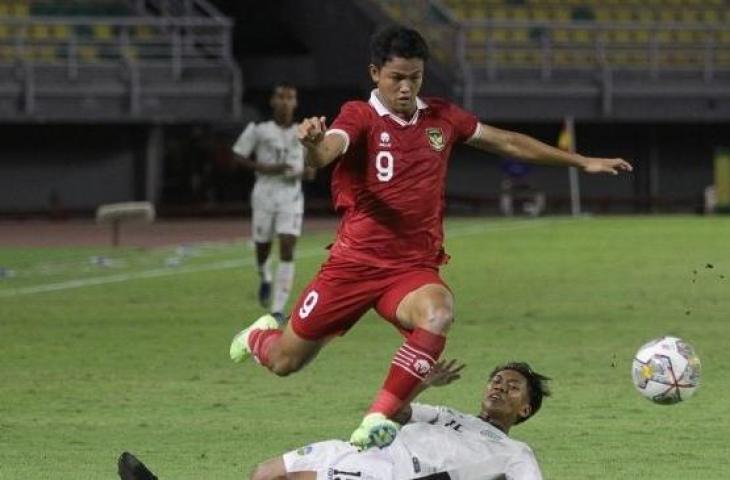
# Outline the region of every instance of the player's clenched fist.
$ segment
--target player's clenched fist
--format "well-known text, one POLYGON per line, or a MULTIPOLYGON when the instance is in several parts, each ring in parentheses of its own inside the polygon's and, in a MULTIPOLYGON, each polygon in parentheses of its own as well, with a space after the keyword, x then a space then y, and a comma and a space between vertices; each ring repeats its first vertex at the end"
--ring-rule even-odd
POLYGON ((327 129, 325 122, 325 117, 311 117, 303 120, 299 125, 297 133, 298 138, 303 145, 308 148, 316 147, 322 140, 327 129))

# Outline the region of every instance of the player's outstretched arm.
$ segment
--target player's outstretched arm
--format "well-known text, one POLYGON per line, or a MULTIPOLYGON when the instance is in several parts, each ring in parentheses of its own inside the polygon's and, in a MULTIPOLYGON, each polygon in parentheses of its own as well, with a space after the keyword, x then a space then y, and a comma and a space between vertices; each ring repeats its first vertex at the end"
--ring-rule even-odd
MULTIPOLYGON (((425 390, 431 387, 438 387, 447 385, 461 378, 460 373, 466 365, 454 359, 450 360, 442 359, 434 365, 429 373, 421 384, 414 393, 412 401, 425 390)), ((404 424, 411 420, 412 410, 410 403, 407 403, 392 419, 400 424, 404 424)))
POLYGON ((321 168, 329 164, 342 154, 345 148, 345 139, 340 135, 325 135, 327 129, 325 120, 325 117, 311 117, 303 120, 299 125, 298 130, 298 137, 300 141, 305 148, 305 161, 308 167, 321 168))
POLYGON ((616 175, 622 171, 633 171, 631 164, 620 158, 606 158, 588 157, 575 153, 567 152, 539 141, 527 135, 480 124, 479 133, 467 143, 480 149, 503 156, 520 160, 530 163, 560 166, 570 166, 579 168, 588 173, 605 173, 616 175))

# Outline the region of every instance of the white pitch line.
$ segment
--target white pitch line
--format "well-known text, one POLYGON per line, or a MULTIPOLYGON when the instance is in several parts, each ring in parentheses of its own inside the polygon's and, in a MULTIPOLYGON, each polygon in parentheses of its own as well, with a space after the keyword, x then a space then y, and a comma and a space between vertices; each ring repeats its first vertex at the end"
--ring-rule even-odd
MULTIPOLYGON (((195 266, 184 267, 171 267, 159 268, 137 272, 111 275, 24 287, 0 291, 0 298, 4 298, 43 293, 117 283, 140 279, 156 278, 191 273, 239 268, 252 265, 254 261, 243 259, 236 259, 195 266)), ((446 238, 455 238, 487 233, 507 231, 547 226, 574 220, 571 218, 558 220, 531 220, 512 222, 501 225, 472 225, 447 231, 446 238)), ((297 253, 297 258, 308 258, 323 254, 323 247, 312 249, 304 250, 297 253)))

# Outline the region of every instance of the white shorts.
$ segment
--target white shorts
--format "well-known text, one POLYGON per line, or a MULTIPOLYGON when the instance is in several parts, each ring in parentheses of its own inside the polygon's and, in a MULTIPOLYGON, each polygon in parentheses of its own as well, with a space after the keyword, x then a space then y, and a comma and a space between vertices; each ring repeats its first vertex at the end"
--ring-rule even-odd
POLYGON ((284 454, 283 459, 287 473, 306 471, 316 472, 316 480, 394 480, 393 462, 387 451, 375 448, 360 452, 349 443, 338 440, 328 440, 330 441, 317 442, 284 454))
POLYGON ((275 234, 285 234, 297 236, 301 235, 302 221, 302 213, 290 211, 277 211, 261 209, 253 209, 252 216, 252 237, 255 243, 267 243, 272 241, 275 234))

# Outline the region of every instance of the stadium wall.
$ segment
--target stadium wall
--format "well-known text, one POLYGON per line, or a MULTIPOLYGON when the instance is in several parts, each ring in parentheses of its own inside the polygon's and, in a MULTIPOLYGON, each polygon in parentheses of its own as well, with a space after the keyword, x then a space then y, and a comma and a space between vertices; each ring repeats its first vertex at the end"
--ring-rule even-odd
POLYGON ((0 153, 0 214, 43 212, 58 216, 81 211, 87 213, 103 203, 134 200, 145 196, 147 192, 145 181, 146 129, 141 127, 107 126, 76 126, 23 125, 2 127, 5 134, 0 153))

